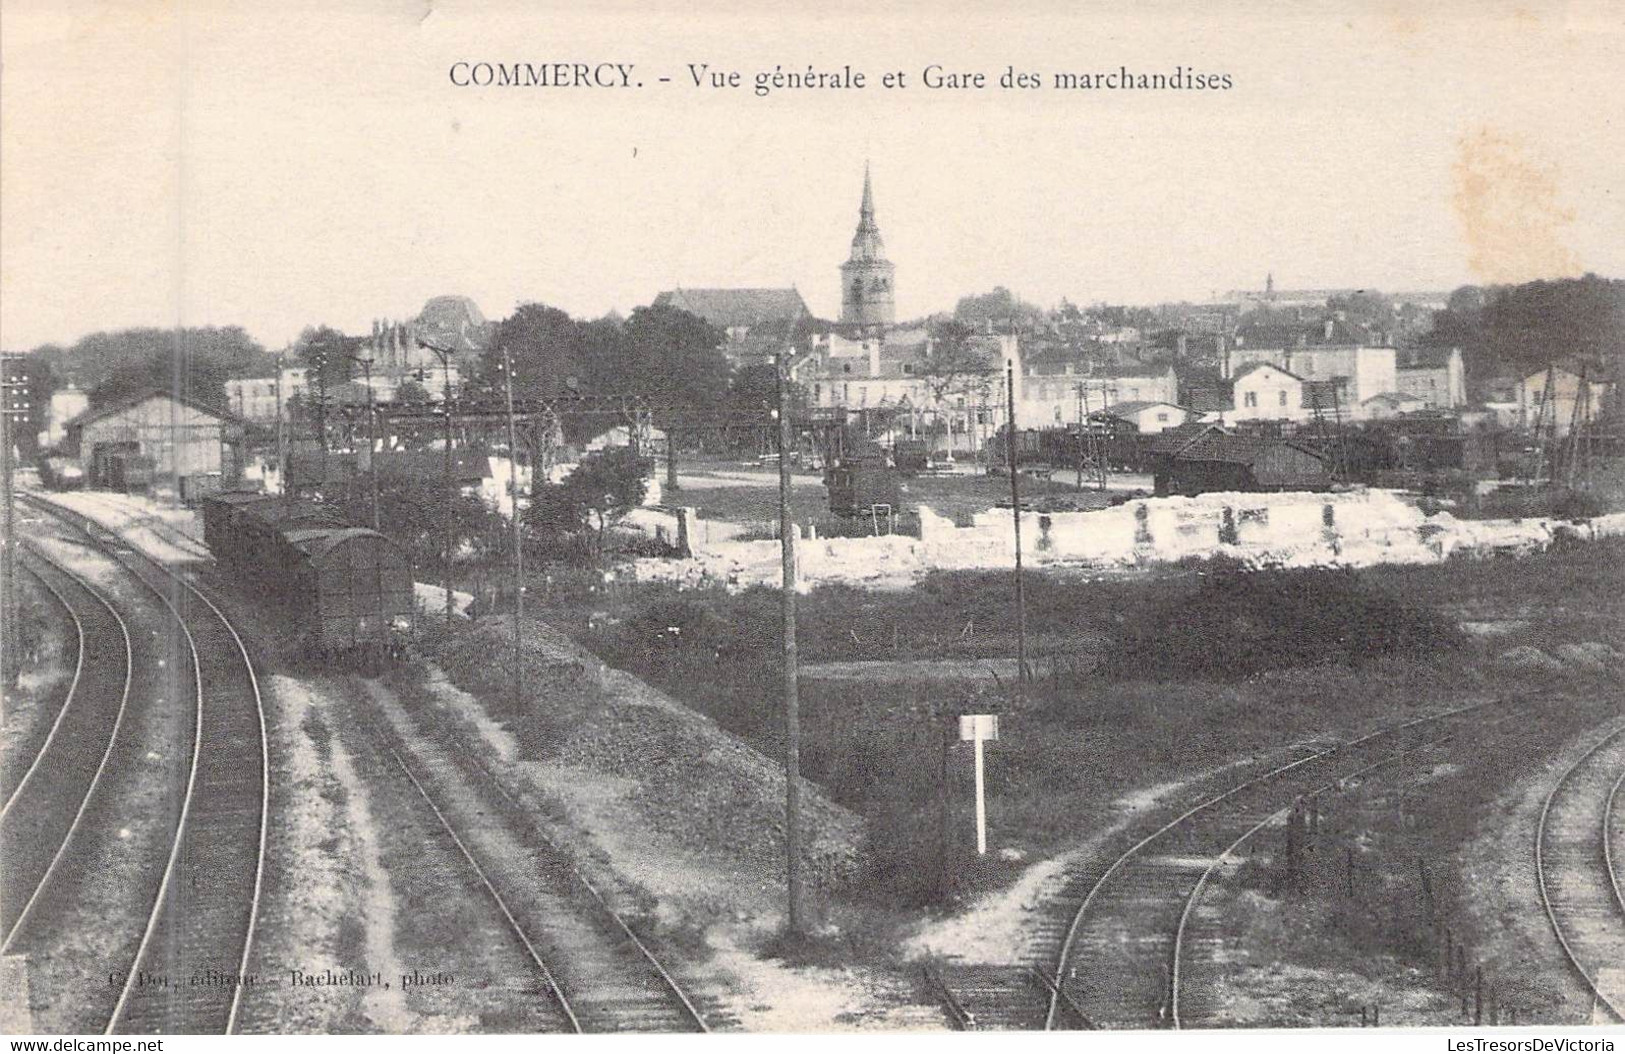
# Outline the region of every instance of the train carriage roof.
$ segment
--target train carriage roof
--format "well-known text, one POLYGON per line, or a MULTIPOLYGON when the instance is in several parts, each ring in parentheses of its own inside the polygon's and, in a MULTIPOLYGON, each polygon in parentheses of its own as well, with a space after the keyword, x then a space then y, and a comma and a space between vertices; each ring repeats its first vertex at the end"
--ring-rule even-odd
POLYGON ((342 545, 360 539, 376 538, 384 548, 394 550, 398 548, 388 537, 369 528, 355 527, 294 529, 285 532, 288 541, 301 550, 314 561, 318 561, 342 545))

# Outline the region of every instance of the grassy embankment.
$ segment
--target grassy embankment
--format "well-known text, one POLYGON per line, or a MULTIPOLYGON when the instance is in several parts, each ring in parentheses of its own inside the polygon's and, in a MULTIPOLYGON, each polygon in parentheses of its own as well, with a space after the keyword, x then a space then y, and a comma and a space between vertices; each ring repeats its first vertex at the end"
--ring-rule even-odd
MULTIPOLYGON (((864 889, 877 900, 895 904, 939 902, 1014 877, 1020 867, 1006 861, 959 869, 955 889, 943 890, 932 862, 941 852, 939 803, 945 718, 963 712, 1005 710, 1004 739, 990 750, 990 820, 995 844, 1029 857, 1071 846, 1115 813, 1123 795, 1175 781, 1304 738, 1341 733, 1402 714, 1519 690, 1523 682, 1496 666, 1497 655, 1519 644, 1549 648, 1566 641, 1617 641, 1619 604, 1605 583, 1625 547, 1610 543, 1520 560, 1456 561, 1437 567, 1242 576, 1218 588, 1206 585, 1221 568, 1195 566, 1093 582, 1042 575, 1028 577, 1029 653, 1038 657, 1040 682, 1018 713, 1009 705, 1008 660, 1015 650, 1009 574, 938 574, 906 593, 868 593, 840 587, 819 588, 801 601, 799 643, 803 664, 858 661, 878 663, 859 679, 803 679, 803 769, 837 800, 868 817, 874 837, 864 889), (884 666, 889 660, 1005 660, 1005 678, 924 679, 884 666), (1490 623, 1491 636, 1456 633, 1455 619, 1490 623), (1110 654, 1120 667, 1110 677, 1088 672, 1110 654)), ((550 615, 610 662, 638 673, 777 757, 781 741, 777 594, 770 590, 724 593, 644 589, 621 595, 554 596, 550 615)), ((950 738, 946 772, 952 837, 945 851, 963 860, 969 776, 965 748, 950 738)))

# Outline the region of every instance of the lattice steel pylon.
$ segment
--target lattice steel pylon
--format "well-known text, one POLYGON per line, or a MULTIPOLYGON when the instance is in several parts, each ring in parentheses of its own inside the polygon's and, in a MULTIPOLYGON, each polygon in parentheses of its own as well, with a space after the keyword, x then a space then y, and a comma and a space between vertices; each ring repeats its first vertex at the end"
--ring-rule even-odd
POLYGON ((1537 409, 1533 430, 1534 446, 1526 468, 1525 478, 1530 482, 1537 482, 1544 476, 1548 479, 1555 478, 1555 455, 1551 448, 1556 444, 1556 416, 1555 399, 1556 389, 1555 364, 1549 363, 1537 409), (1553 462, 1552 466, 1547 464, 1549 456, 1553 462))

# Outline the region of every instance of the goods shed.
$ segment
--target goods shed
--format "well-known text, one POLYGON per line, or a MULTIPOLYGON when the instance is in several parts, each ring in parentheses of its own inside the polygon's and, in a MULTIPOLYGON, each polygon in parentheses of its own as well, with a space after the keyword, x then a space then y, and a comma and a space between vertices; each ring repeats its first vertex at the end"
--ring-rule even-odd
POLYGON ((121 483, 128 487, 128 481, 112 478, 134 464, 158 482, 187 477, 214 476, 234 480, 240 477, 240 449, 244 433, 243 423, 232 415, 187 397, 153 389, 84 412, 66 425, 67 443, 77 451, 81 472, 91 487, 106 487, 121 483))
POLYGON ((1162 444, 1155 450, 1154 479, 1157 496, 1180 495, 1187 496, 1216 491, 1260 491, 1323 490, 1331 487, 1332 475, 1326 455, 1311 447, 1288 440, 1234 435, 1212 426, 1185 435, 1185 441, 1162 444))

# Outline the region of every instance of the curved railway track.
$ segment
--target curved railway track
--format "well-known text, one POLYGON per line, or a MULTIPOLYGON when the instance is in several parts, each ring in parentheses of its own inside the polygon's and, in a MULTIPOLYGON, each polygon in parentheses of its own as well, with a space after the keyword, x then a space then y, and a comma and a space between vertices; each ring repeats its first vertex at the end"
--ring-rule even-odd
POLYGON ((1535 859, 1540 899, 1563 954, 1596 1000, 1596 1007, 1607 1012, 1615 1021, 1625 1021, 1625 879, 1620 870, 1625 860, 1625 831, 1620 827, 1625 801, 1625 725, 1615 725, 1560 777, 1545 801, 1537 829, 1535 859))
POLYGON ((83 823, 94 794, 108 768, 129 704, 133 672, 131 637, 125 621, 97 588, 29 543, 23 543, 30 569, 69 614, 81 642, 75 671, 63 703, 36 754, 0 810, 0 863, 7 875, 0 892, 0 955, 11 950, 62 864, 83 823), (95 660, 86 664, 85 640, 100 641, 95 660))
POLYGON ((413 764, 399 735, 368 720, 370 732, 409 783, 505 922, 507 929, 532 966, 557 1014, 560 1030, 579 1033, 618 1032, 709 1032, 707 1016, 649 947, 611 906, 594 885, 536 830, 524 807, 478 766, 426 748, 413 764), (498 856, 481 850, 469 820, 513 834, 525 847, 520 854, 498 856))
MULTIPOLYGON (((1297 805, 1295 801, 1272 813, 1244 831, 1210 862, 1187 897, 1174 936, 1169 1001, 1171 1024, 1176 1029, 1203 1027, 1216 1018, 1210 983, 1212 972, 1221 965, 1224 947, 1222 939, 1199 921, 1198 914, 1203 896, 1221 867, 1233 860, 1242 847, 1265 829, 1285 819, 1297 805)), ((1458 727, 1445 734, 1406 750, 1379 759, 1359 769, 1306 791, 1304 798, 1312 800, 1352 780, 1361 779, 1389 766, 1406 761, 1416 754, 1442 746, 1469 728, 1458 727)), ((1510 721, 1517 715, 1508 715, 1492 721, 1474 724, 1470 731, 1482 731, 1510 721)))
POLYGON ((114 534, 78 512, 30 496, 29 503, 70 525, 152 590, 173 610, 188 644, 195 687, 193 732, 186 784, 168 855, 138 946, 106 1026, 107 1033, 227 1033, 235 1029, 263 882, 269 778, 265 716, 257 678, 245 644, 225 614, 181 575, 133 550, 114 534))
POLYGON ((30 722, 29 728, 9 732, 21 741, 17 748, 18 755, 0 770, 0 797, 5 801, 0 807, 0 821, 10 810, 19 789, 33 772, 46 745, 62 722, 65 710, 72 699, 83 670, 85 658, 85 636, 82 624, 69 605, 66 599, 30 561, 24 560, 17 565, 37 582, 41 591, 62 614, 65 622, 73 631, 73 670, 67 684, 54 692, 48 706, 44 700, 39 704, 55 714, 49 724, 39 721, 30 722), (27 758, 26 766, 20 763, 27 758))
MULTIPOLYGON (((1061 892, 1046 904, 1046 917, 1039 921, 1040 933, 1051 935, 1056 982, 1034 1014, 1017 1027, 1056 1029, 1078 1026, 1104 1028, 1147 1028, 1171 1026, 1174 942, 1188 897, 1210 865, 1236 838, 1313 788, 1341 780, 1377 761, 1415 749, 1441 726, 1466 726, 1488 707, 1506 704, 1498 701, 1447 710, 1382 726, 1350 741, 1304 747, 1208 797, 1141 837, 1103 867, 1091 862, 1080 863, 1067 874, 1061 892)), ((1010 981, 1003 987, 984 983, 975 998, 957 992, 973 1017, 987 1007, 1034 998, 1024 976, 1007 970, 1010 981)), ((1007 1010, 992 1017, 1014 1017, 1007 1010)))

